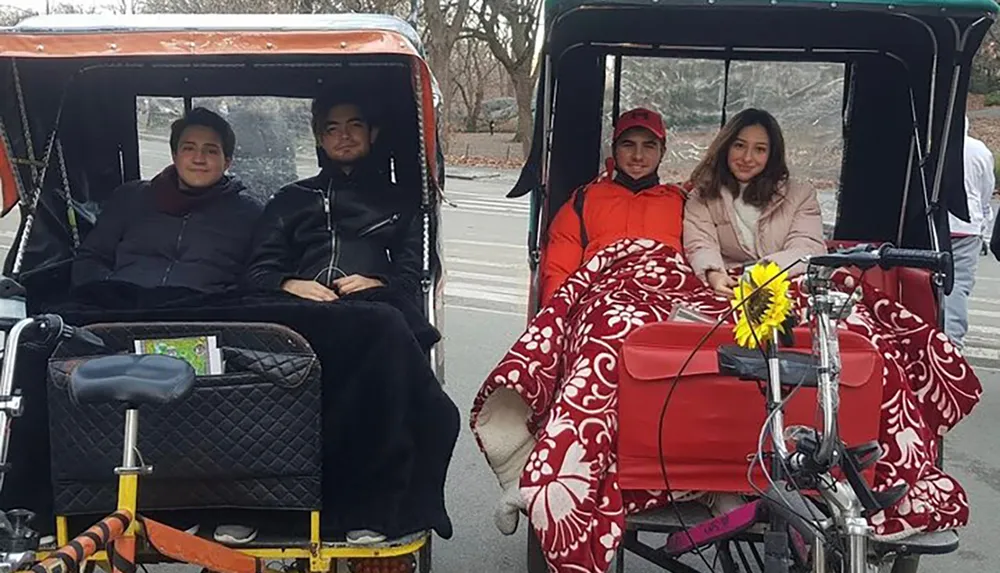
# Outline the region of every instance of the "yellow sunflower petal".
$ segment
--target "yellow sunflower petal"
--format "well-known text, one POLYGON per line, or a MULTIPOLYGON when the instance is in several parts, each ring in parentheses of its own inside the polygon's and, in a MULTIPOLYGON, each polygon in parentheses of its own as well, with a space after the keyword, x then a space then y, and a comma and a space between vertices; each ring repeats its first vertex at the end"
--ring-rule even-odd
POLYGON ((762 342, 769 340, 774 331, 784 332, 784 319, 791 313, 792 305, 788 292, 790 284, 786 272, 782 271, 775 262, 757 263, 740 280, 731 302, 734 307, 740 307, 737 311, 737 323, 734 329, 734 338, 738 345, 756 349, 758 340, 762 342), (759 291, 755 292, 756 285, 766 285, 759 291))

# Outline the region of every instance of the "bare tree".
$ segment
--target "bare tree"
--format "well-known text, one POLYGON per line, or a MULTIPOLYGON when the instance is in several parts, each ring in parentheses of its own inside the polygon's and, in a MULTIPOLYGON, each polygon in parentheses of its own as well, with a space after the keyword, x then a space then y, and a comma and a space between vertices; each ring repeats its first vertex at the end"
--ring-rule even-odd
POLYGON ((26 18, 36 15, 34 11, 22 9, 14 6, 0 5, 0 27, 4 27, 16 25, 17 23, 26 18))
POLYGON ((483 101, 488 97, 502 95, 503 86, 507 79, 498 61, 492 54, 486 44, 476 39, 467 37, 462 39, 457 43, 452 57, 450 69, 452 84, 451 96, 463 105, 466 132, 477 131, 482 112, 483 101))
POLYGON ((482 0, 476 12, 477 26, 471 31, 473 36, 486 42, 493 54, 508 73, 513 84, 518 108, 518 125, 515 140, 521 142, 525 157, 530 152, 533 117, 531 111, 534 88, 537 78, 537 69, 534 65, 535 46, 542 4, 541 0, 482 0))
POLYGON ((442 130, 444 137, 443 145, 447 150, 449 129, 449 119, 452 99, 450 95, 451 77, 450 68, 453 49, 463 33, 470 10, 470 0, 425 0, 423 10, 425 27, 424 42, 430 68, 438 83, 444 97, 443 108, 444 109, 442 130))

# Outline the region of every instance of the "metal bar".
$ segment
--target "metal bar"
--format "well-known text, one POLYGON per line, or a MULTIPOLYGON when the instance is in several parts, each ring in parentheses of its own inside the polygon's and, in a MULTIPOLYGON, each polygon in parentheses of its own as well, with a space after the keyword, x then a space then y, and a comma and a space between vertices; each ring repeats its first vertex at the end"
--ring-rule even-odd
MULTIPOLYGON (((431 325, 437 328, 439 323, 436 306, 437 302, 435 283, 431 266, 432 253, 431 236, 431 209, 430 178, 435 176, 429 170, 427 143, 425 139, 425 114, 429 111, 425 109, 423 78, 419 64, 412 66, 412 79, 416 103, 418 135, 418 148, 420 171, 422 227, 422 273, 421 283, 425 315, 431 325)), ((429 349, 430 362, 440 383, 444 383, 443 363, 439 363, 438 356, 440 352, 436 344, 429 349)))
POLYGON ((123 448, 123 470, 129 470, 139 469, 136 463, 136 456, 138 432, 138 410, 135 408, 130 408, 126 411, 125 426, 125 434, 123 448))
MULTIPOLYGON (((747 572, 752 571, 751 565, 744 552, 744 551, 739 543, 735 543, 736 550, 739 557, 744 567, 747 572)), ((748 543, 749 546, 753 547, 753 543, 748 543)))
POLYGON ((762 556, 760 554, 755 543, 747 543, 750 550, 754 557, 755 561, 760 569, 763 570, 764 561, 762 556))
POLYGON ((614 75, 613 80, 614 84, 613 93, 612 126, 614 128, 620 113, 621 83, 622 59, 621 55, 614 55, 614 75))
POLYGON ((911 134, 910 147, 904 182, 903 194, 897 230, 896 245, 902 244, 911 181, 913 174, 913 165, 915 154, 915 147, 920 144, 911 134))
POLYGON ((673 573, 701 573, 700 571, 681 562, 675 559, 668 557, 654 548, 639 541, 638 536, 636 532, 628 532, 622 541, 626 549, 645 560, 673 573))
MULTIPOLYGON (((12 397, 14 382, 14 371, 17 360, 17 354, 21 336, 25 328, 35 323, 34 319, 26 318, 17 322, 12 328, 7 337, 0 373, 0 396, 12 397)), ((9 444, 11 422, 15 413, 0 408, 0 465, 6 464, 9 444)), ((0 472, 0 491, 2 491, 6 472, 0 472)))
POLYGON ((725 126, 727 118, 728 92, 730 76, 730 72, 732 60, 727 58, 724 65, 724 75, 723 96, 721 106, 721 111, 720 130, 725 126))
POLYGON ((826 573, 827 569, 826 565, 826 554, 825 539, 821 536, 814 537, 813 546, 813 573, 826 573))
POLYGON ((847 523, 847 533, 849 541, 849 571, 846 573, 867 573, 867 522, 862 518, 848 518, 847 523))

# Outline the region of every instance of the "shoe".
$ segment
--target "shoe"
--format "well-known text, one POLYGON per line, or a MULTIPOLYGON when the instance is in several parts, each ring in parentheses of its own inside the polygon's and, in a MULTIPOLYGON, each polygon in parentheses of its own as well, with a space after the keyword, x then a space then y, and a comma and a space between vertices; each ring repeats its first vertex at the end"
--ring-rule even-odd
POLYGON ((200 529, 200 524, 195 523, 197 524, 195 524, 188 528, 183 530, 186 533, 190 535, 197 535, 200 529))
POLYGON ((243 525, 220 525, 215 529, 213 537, 217 542, 228 545, 243 545, 251 542, 257 537, 257 529, 243 525))
POLYGON ((360 530, 356 530, 348 531, 346 535, 346 540, 348 544, 355 545, 368 545, 380 543, 386 540, 386 536, 378 532, 373 531, 371 530, 364 529, 360 530))
POLYGON ((55 535, 48 535, 40 537, 39 542, 39 548, 55 548, 57 539, 55 535))

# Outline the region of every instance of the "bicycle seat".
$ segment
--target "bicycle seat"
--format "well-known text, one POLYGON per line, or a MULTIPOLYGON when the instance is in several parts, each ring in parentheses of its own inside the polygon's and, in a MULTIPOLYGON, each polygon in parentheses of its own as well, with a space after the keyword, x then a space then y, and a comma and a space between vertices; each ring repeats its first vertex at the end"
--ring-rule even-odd
MULTIPOLYGON (((767 360, 759 349, 749 349, 734 345, 719 346, 717 353, 719 370, 720 374, 737 377, 744 380, 765 381, 769 379, 767 360)), ((810 354, 794 351, 778 350, 780 380, 783 386, 795 386, 816 387, 818 383, 817 371, 819 364, 817 358, 810 354)))
POLYGON ((185 398, 194 390, 195 372, 188 362, 171 356, 151 354, 147 355, 124 354, 101 357, 84 361, 72 373, 69 386, 71 399, 77 404, 118 402, 133 405, 164 405, 185 398))

